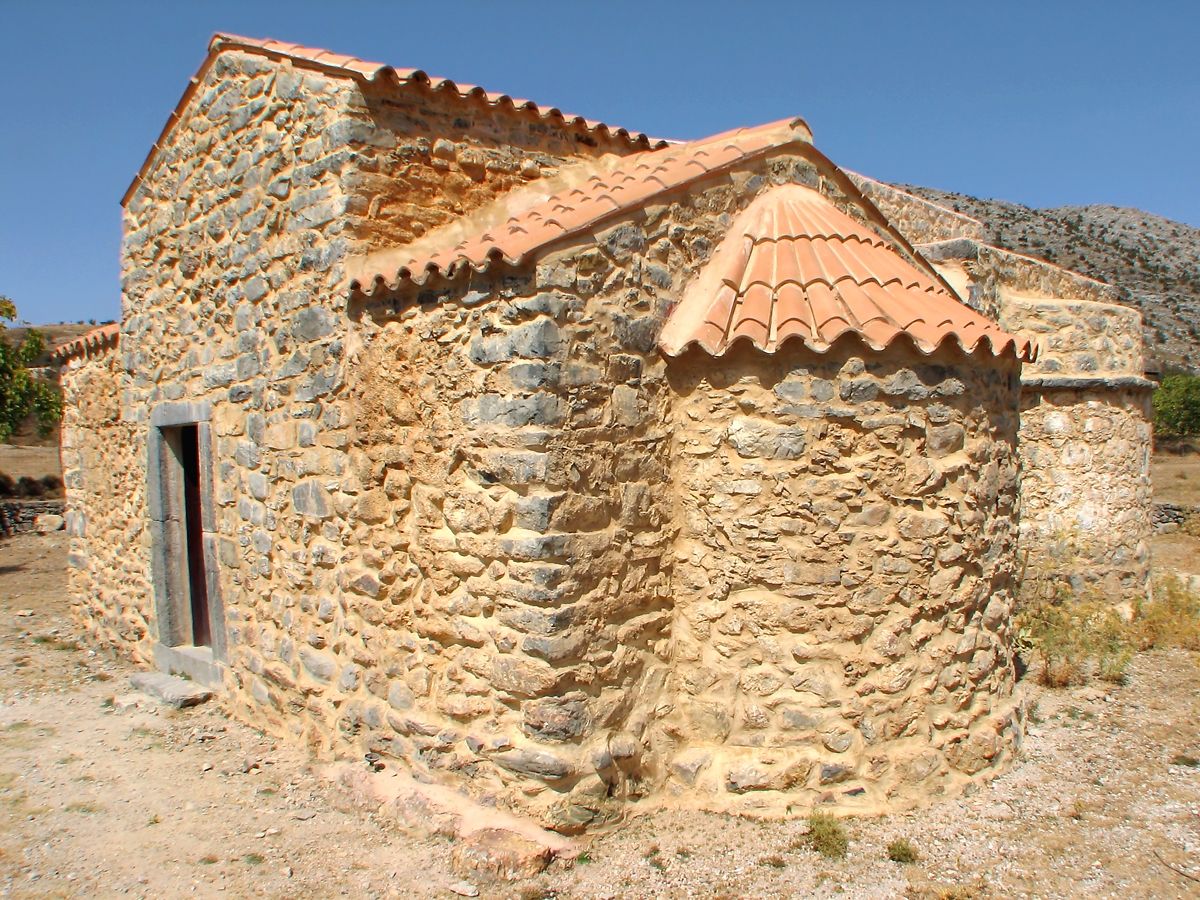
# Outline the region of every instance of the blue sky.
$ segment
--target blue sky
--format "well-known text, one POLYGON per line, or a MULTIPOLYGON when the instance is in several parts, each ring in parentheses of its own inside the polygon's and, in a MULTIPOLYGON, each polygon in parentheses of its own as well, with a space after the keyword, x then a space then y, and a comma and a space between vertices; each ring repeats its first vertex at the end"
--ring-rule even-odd
POLYGON ((16 300, 24 318, 34 322, 111 318, 119 315, 120 198, 196 67, 214 30, 278 38, 444 75, 655 135, 685 139, 798 114, 809 120, 817 146, 839 164, 882 179, 909 182, 1040 206, 1099 203, 1134 206, 1200 227, 1200 64, 1200 2, 856 2, 627 2, 487 3, 468 0, 408 2, 255 2, 76 2, 0 0, 0 292, 16 300))

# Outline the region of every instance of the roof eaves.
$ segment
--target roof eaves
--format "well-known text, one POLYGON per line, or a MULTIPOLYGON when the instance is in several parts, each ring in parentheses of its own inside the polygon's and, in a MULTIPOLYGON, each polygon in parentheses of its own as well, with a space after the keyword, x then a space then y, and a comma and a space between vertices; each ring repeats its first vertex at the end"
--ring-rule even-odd
POLYGON ((398 87, 412 83, 436 92, 448 92, 461 99, 478 99, 501 111, 529 114, 563 128, 576 130, 625 143, 631 148, 649 149, 666 146, 667 141, 574 115, 567 115, 553 107, 542 109, 535 102, 485 90, 475 85, 459 85, 449 79, 432 77, 418 69, 397 69, 387 64, 367 61, 326 50, 266 39, 256 39, 232 34, 216 33, 210 41, 206 58, 188 84, 121 200, 122 207, 127 205, 135 191, 150 171, 158 154, 214 61, 224 50, 238 50, 278 59, 286 59, 297 65, 370 83, 390 82, 398 87))
POLYGON ((92 354, 117 346, 119 340, 120 324, 114 322, 94 329, 80 336, 59 344, 52 349, 49 354, 51 359, 63 364, 74 357, 92 354))
MULTIPOLYGON (((549 235, 532 232, 514 248, 505 249, 495 245, 481 246, 478 253, 440 253, 419 264, 399 267, 390 280, 379 272, 365 282, 360 278, 351 279, 349 292, 372 296, 378 291, 396 290, 406 283, 421 287, 434 278, 451 278, 468 268, 480 274, 499 262, 515 268, 535 253, 593 230, 663 196, 683 189, 694 183, 731 170, 743 164, 775 154, 794 146, 802 146, 828 163, 811 144, 811 131, 803 118, 793 117, 755 128, 738 129, 693 142, 700 154, 724 140, 750 139, 775 135, 775 139, 751 147, 711 166, 706 166, 695 157, 676 167, 680 175, 666 180, 652 175, 644 180, 657 182, 658 188, 639 193, 631 191, 627 200, 619 203, 606 194, 600 194, 612 204, 591 215, 581 217, 566 225, 556 219, 552 222, 561 229, 549 235)), ((660 153, 686 149, 686 143, 626 157, 617 169, 623 170, 660 153)), ((554 204, 560 198, 556 195, 547 199, 543 206, 554 204)), ((858 194, 852 183, 845 178, 845 187, 858 194)), ((619 173, 615 170, 608 175, 615 178, 619 173)))

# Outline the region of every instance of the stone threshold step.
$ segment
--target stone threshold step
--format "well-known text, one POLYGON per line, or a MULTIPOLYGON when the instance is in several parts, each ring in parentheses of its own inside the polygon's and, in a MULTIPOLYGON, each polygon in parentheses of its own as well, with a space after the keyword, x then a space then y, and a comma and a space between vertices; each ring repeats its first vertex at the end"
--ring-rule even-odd
POLYGON ((189 680, 158 672, 142 672, 133 675, 130 680, 132 687, 174 708, 183 708, 195 706, 204 703, 213 696, 213 691, 189 680))

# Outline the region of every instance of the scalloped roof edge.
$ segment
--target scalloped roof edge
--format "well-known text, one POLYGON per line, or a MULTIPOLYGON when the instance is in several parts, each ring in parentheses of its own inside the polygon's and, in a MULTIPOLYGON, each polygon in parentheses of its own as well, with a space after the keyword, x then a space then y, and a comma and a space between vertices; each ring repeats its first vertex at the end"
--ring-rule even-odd
POLYGON ((114 322, 91 330, 80 336, 56 345, 50 352, 50 359, 64 363, 77 356, 83 356, 116 347, 119 343, 120 323, 114 322))
POLYGON ((875 352, 884 352, 899 344, 906 343, 923 356, 931 356, 947 346, 955 346, 967 355, 974 355, 984 344, 993 357, 1000 358, 1008 355, 1023 362, 1034 362, 1038 356, 1039 346, 1035 341, 1026 339, 1018 341, 1016 337, 1007 334, 998 348, 989 335, 983 334, 968 346, 956 332, 947 333, 935 345, 927 345, 906 332, 897 332, 889 341, 879 344, 870 341, 852 326, 847 326, 828 343, 815 344, 800 335, 791 335, 783 339, 775 350, 761 349, 749 335, 738 335, 719 350, 710 349, 701 339, 690 340, 673 352, 659 345, 660 353, 669 358, 678 359, 693 351, 701 352, 710 357, 722 358, 739 346, 745 346, 765 355, 772 355, 787 346, 799 343, 809 350, 820 355, 827 353, 837 344, 847 341, 855 341, 875 352))

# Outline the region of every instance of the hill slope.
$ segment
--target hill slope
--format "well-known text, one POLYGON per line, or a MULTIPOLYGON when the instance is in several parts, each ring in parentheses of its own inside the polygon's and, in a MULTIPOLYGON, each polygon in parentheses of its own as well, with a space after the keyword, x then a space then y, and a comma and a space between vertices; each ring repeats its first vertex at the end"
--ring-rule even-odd
POLYGON ((1118 287, 1123 301, 1140 309, 1144 317, 1147 354, 1168 365, 1200 370, 1200 229, 1134 209, 1099 205, 1035 209, 1011 202, 982 199, 920 186, 896 185, 901 189, 978 219, 986 227, 988 243, 1044 259, 1118 287))

